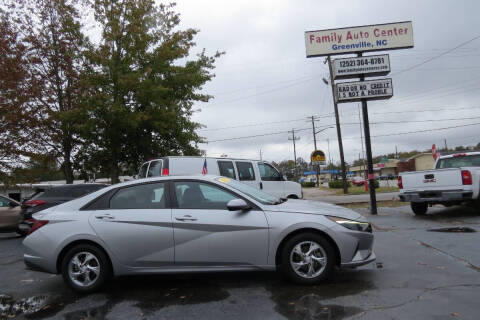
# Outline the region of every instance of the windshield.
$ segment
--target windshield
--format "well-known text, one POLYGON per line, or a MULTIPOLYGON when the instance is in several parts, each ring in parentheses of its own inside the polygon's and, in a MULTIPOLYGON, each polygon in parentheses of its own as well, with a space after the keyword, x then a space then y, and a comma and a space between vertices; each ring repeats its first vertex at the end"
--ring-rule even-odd
POLYGON ((261 203, 266 204, 278 204, 282 202, 280 199, 250 186, 232 179, 224 177, 220 177, 215 180, 219 182, 227 185, 247 195, 261 203))
POLYGON ((451 168, 470 167, 479 167, 480 165, 480 155, 475 155, 465 156, 461 155, 463 156, 456 156, 449 158, 440 159, 437 164, 437 169, 451 168))

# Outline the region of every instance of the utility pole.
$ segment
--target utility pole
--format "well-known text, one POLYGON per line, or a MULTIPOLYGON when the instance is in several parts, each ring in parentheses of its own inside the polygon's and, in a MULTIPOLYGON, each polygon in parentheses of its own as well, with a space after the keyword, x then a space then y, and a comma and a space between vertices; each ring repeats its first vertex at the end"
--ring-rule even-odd
POLYGON ((259 151, 260 155, 260 161, 262 161, 262 150, 260 147, 260 153, 259 151))
POLYGON ((329 164, 333 163, 332 162, 330 150, 329 138, 327 138, 327 143, 328 147, 326 148, 328 148, 329 160, 329 164))
POLYGON ((444 140, 445 150, 446 152, 448 150, 446 137, 444 140))
POLYGON ((360 109, 360 105, 358 105, 358 113, 360 126, 361 140, 362 151, 363 163, 363 170, 365 181, 367 177, 365 176, 366 171, 365 160, 365 155, 363 139, 363 132, 361 116, 360 109))
MULTIPOLYGON (((312 131, 314 140, 314 150, 317 150, 316 135, 315 129, 314 116, 311 116, 312 127, 312 131)), ((316 174, 316 185, 318 188, 319 184, 319 171, 320 167, 318 164, 315 170, 316 174)))
POLYGON ((297 165, 296 148, 295 141, 299 140, 301 138, 295 136, 295 132, 293 128, 292 131, 292 138, 289 138, 287 139, 293 141, 294 155, 294 165, 295 179, 297 175, 297 165))
POLYGON ((330 55, 327 58, 330 74, 330 85, 331 83, 333 101, 335 114, 338 140, 340 155, 342 175, 343 185, 343 190, 344 194, 348 194, 348 186, 346 178, 346 168, 344 158, 343 145, 341 133, 340 123, 335 89, 333 71, 330 55))
POLYGON ((397 145, 395 145, 395 158, 398 159, 398 152, 397 145))
MULTIPOLYGON (((372 215, 377 215, 376 193, 374 183, 375 183, 373 169, 373 164, 371 146, 370 132, 368 114, 367 99, 361 99, 363 118, 363 122, 367 160, 368 177, 370 192, 370 204, 371 206, 370 211, 372 215)), ((362 74, 360 77, 360 81, 364 81, 366 77, 362 74)), ((356 55, 359 57, 363 56, 361 52, 356 55)))

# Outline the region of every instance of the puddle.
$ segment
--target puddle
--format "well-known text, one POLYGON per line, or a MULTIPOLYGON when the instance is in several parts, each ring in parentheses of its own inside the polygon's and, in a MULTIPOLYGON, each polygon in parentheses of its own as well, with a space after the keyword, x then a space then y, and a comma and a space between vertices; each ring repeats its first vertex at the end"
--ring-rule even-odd
POLYGON ((472 228, 468 227, 445 227, 447 228, 444 228, 430 229, 426 231, 436 232, 440 232, 459 233, 471 233, 476 232, 476 230, 472 228))
POLYGON ((49 297, 45 295, 34 296, 18 300, 14 300, 11 296, 5 295, 0 295, 0 319, 8 318, 12 318, 17 316, 21 314, 26 315, 30 315, 40 311, 48 306, 47 302, 49 297))
POLYGON ((308 286, 293 285, 282 281, 266 287, 272 294, 271 299, 276 303, 275 310, 282 315, 289 319, 342 319, 360 313, 365 310, 360 308, 351 306, 344 306, 326 303, 323 301, 350 295, 355 295, 375 288, 372 281, 365 279, 366 273, 356 270, 351 271, 344 271, 335 275, 333 281, 318 285, 308 286))

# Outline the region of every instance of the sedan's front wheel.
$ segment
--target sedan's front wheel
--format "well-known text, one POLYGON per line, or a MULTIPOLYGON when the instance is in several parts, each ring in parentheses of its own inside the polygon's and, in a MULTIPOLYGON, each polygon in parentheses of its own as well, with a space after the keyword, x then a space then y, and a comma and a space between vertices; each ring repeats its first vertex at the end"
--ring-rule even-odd
POLYGON ((78 245, 69 250, 62 260, 62 275, 65 282, 75 290, 80 292, 87 293, 93 292, 99 289, 110 275, 110 267, 108 258, 102 250, 94 246, 86 244, 78 245))
POLYGON ((333 268, 336 263, 334 250, 329 242, 323 237, 317 234, 311 233, 305 233, 294 236, 286 242, 281 253, 281 270, 286 277, 294 282, 301 284, 316 284, 328 278, 332 272, 333 268))

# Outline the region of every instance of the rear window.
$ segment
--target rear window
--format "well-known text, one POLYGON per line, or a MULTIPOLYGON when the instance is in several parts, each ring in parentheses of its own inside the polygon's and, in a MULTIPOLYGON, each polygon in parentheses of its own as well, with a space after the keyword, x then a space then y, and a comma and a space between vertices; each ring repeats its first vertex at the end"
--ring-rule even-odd
POLYGON ((470 167, 480 167, 480 155, 471 155, 469 156, 455 156, 451 158, 448 158, 440 159, 437 164, 437 169, 451 168, 470 167))
POLYGON ((144 178, 146 177, 148 165, 150 163, 146 162, 148 163, 144 163, 141 167, 139 173, 139 178, 144 178))
POLYGON ((161 175, 162 163, 161 159, 156 161, 152 161, 150 164, 150 168, 149 166, 147 177, 156 177, 161 175))
POLYGON ((60 197, 65 198, 77 198, 93 192, 105 187, 107 185, 77 185, 73 186, 66 186, 54 187, 50 189, 44 191, 37 194, 33 197, 31 199, 60 197))

